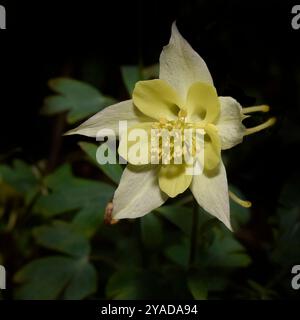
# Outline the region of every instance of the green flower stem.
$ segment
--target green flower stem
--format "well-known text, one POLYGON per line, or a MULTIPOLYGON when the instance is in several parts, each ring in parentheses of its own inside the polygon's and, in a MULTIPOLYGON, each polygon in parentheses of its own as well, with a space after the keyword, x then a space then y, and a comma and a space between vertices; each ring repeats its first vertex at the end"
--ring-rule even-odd
POLYGON ((175 205, 178 206, 182 206, 186 204, 194 201, 194 199, 193 195, 188 195, 190 196, 187 196, 177 201, 175 205))
POLYGON ((197 244, 198 236, 197 238, 198 230, 198 205, 196 201, 194 201, 194 206, 192 216, 192 225, 190 243, 190 248, 189 265, 190 269, 194 265, 196 257, 197 244))

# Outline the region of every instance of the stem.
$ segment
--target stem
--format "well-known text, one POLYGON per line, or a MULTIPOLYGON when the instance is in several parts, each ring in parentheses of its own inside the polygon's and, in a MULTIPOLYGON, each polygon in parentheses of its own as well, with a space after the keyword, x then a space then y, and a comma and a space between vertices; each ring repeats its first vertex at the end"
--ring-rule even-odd
POLYGON ((196 201, 195 200, 194 204, 192 216, 192 225, 190 243, 190 248, 189 267, 191 268, 195 262, 197 246, 197 242, 198 226, 198 205, 196 201))
POLYGON ((191 195, 189 196, 187 196, 177 201, 176 202, 176 206, 182 206, 188 203, 193 201, 194 199, 195 198, 191 195))

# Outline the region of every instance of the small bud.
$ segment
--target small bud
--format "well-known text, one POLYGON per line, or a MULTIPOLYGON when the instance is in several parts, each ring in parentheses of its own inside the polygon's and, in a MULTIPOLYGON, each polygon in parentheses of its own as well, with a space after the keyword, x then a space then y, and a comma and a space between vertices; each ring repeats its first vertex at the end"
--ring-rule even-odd
POLYGON ((113 203, 111 202, 109 202, 106 207, 105 210, 104 219, 104 223, 108 225, 112 225, 118 223, 119 220, 114 219, 112 218, 113 208, 113 203))

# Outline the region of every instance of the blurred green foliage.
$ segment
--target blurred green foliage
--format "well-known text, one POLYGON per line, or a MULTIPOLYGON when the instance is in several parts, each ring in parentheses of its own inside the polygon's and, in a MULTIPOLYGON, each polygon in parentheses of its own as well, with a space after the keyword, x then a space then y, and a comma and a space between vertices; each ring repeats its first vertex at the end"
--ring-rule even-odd
MULTIPOLYGON (((122 221, 116 225, 108 226, 103 223, 106 204, 111 200, 123 170, 121 165, 99 165, 96 160, 97 144, 82 141, 77 149, 80 165, 86 165, 97 173, 96 177, 90 174, 88 178, 76 175, 70 159, 48 172, 44 163, 28 164, 16 158, 11 164, 0 164, 1 193, 0 198, 0 233, 1 239, 0 263, 7 266, 10 275, 7 296, 20 299, 141 299, 145 298, 210 299, 231 298, 270 299, 290 293, 290 266, 300 261, 299 251, 300 243, 299 211, 300 205, 298 194, 300 188, 299 179, 294 179, 283 188, 276 216, 271 222, 274 235, 271 241, 264 247, 270 270, 266 279, 257 279, 252 271, 252 254, 243 235, 251 214, 250 210, 231 203, 232 224, 236 233, 231 233, 218 221, 200 208, 194 206, 194 202, 189 192, 142 218, 131 221, 122 221), (191 233, 195 213, 198 217, 197 241, 195 248, 195 259, 191 263, 191 233), (2 245, 9 240, 10 246, 2 245)), ((104 95, 89 84, 68 78, 50 80, 49 85, 57 94, 46 98, 43 113, 49 115, 67 112, 67 122, 73 124, 113 103, 115 99, 104 95)), ((122 74, 126 88, 130 95, 137 80, 154 77, 157 73, 157 65, 142 70, 136 66, 122 67, 122 74)), ((244 197, 236 186, 229 188, 244 197)))
POLYGON ((91 85, 74 79, 64 78, 57 78, 49 81, 49 87, 58 94, 46 97, 44 106, 42 109, 42 113, 46 115, 52 115, 63 112, 68 112, 67 117, 67 121, 72 124, 91 115, 115 102, 113 98, 104 95, 91 85))

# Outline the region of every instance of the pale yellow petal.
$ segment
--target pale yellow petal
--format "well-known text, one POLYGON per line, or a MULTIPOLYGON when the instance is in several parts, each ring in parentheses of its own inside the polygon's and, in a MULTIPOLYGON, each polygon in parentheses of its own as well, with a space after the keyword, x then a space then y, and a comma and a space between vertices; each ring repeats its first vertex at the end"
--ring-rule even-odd
POLYGON ((120 141, 118 151, 119 155, 130 163, 136 165, 144 165, 150 163, 151 149, 150 150, 151 144, 151 130, 153 123, 151 122, 144 122, 146 123, 141 123, 128 128, 127 132, 123 132, 120 136, 120 141))
POLYGON ((222 149, 228 149, 242 142, 243 138, 245 134, 245 127, 242 123, 244 116, 242 113, 242 107, 234 98, 230 97, 218 97, 221 105, 221 109, 220 116, 216 124, 221 141, 222 149))
POLYGON ((218 166, 220 162, 221 158, 221 144, 218 132, 215 126, 211 124, 207 124, 205 127, 204 148, 204 168, 208 170, 212 170, 218 166))
POLYGON ((113 211, 112 215, 114 219, 135 218, 140 217, 161 206, 168 198, 168 196, 160 190, 158 183, 158 174, 159 166, 132 166, 128 165, 124 171, 119 185, 114 195, 113 202, 113 211))
POLYGON ((175 197, 179 194, 184 192, 189 186, 192 180, 192 175, 186 174, 186 166, 183 164, 170 164, 168 165, 162 165, 159 172, 159 185, 161 190, 171 197, 175 197))
POLYGON ((217 218, 221 221, 231 230, 229 201, 228 186, 225 167, 221 161, 220 165, 212 171, 204 173, 200 175, 194 176, 190 188, 195 198, 200 206, 209 213, 217 218))
POLYGON ((219 116, 220 112, 220 104, 217 93, 215 87, 209 84, 201 82, 196 82, 190 87, 188 92, 186 106, 187 115, 190 122, 194 122, 215 123, 219 116))
POLYGON ((101 131, 105 132, 106 129, 112 129, 116 136, 120 135, 119 134, 119 121, 127 121, 129 126, 135 124, 145 121, 151 121, 151 119, 140 112, 133 104, 132 100, 127 100, 113 105, 106 108, 96 114, 84 122, 76 128, 69 131, 64 135, 69 135, 78 134, 93 137, 101 137, 101 131))
POLYGON ((142 81, 138 81, 133 92, 133 101, 135 106, 144 114, 150 117, 158 120, 162 118, 169 120, 174 120, 176 119, 181 106, 183 105, 183 102, 175 91, 169 84, 162 80, 156 79, 157 80, 142 81))
POLYGON ((160 57, 160 79, 167 81, 177 92, 185 101, 189 87, 194 83, 200 81, 213 85, 213 81, 209 71, 205 62, 182 36, 178 30, 175 23, 173 23, 171 37, 168 45, 164 47, 160 57))

